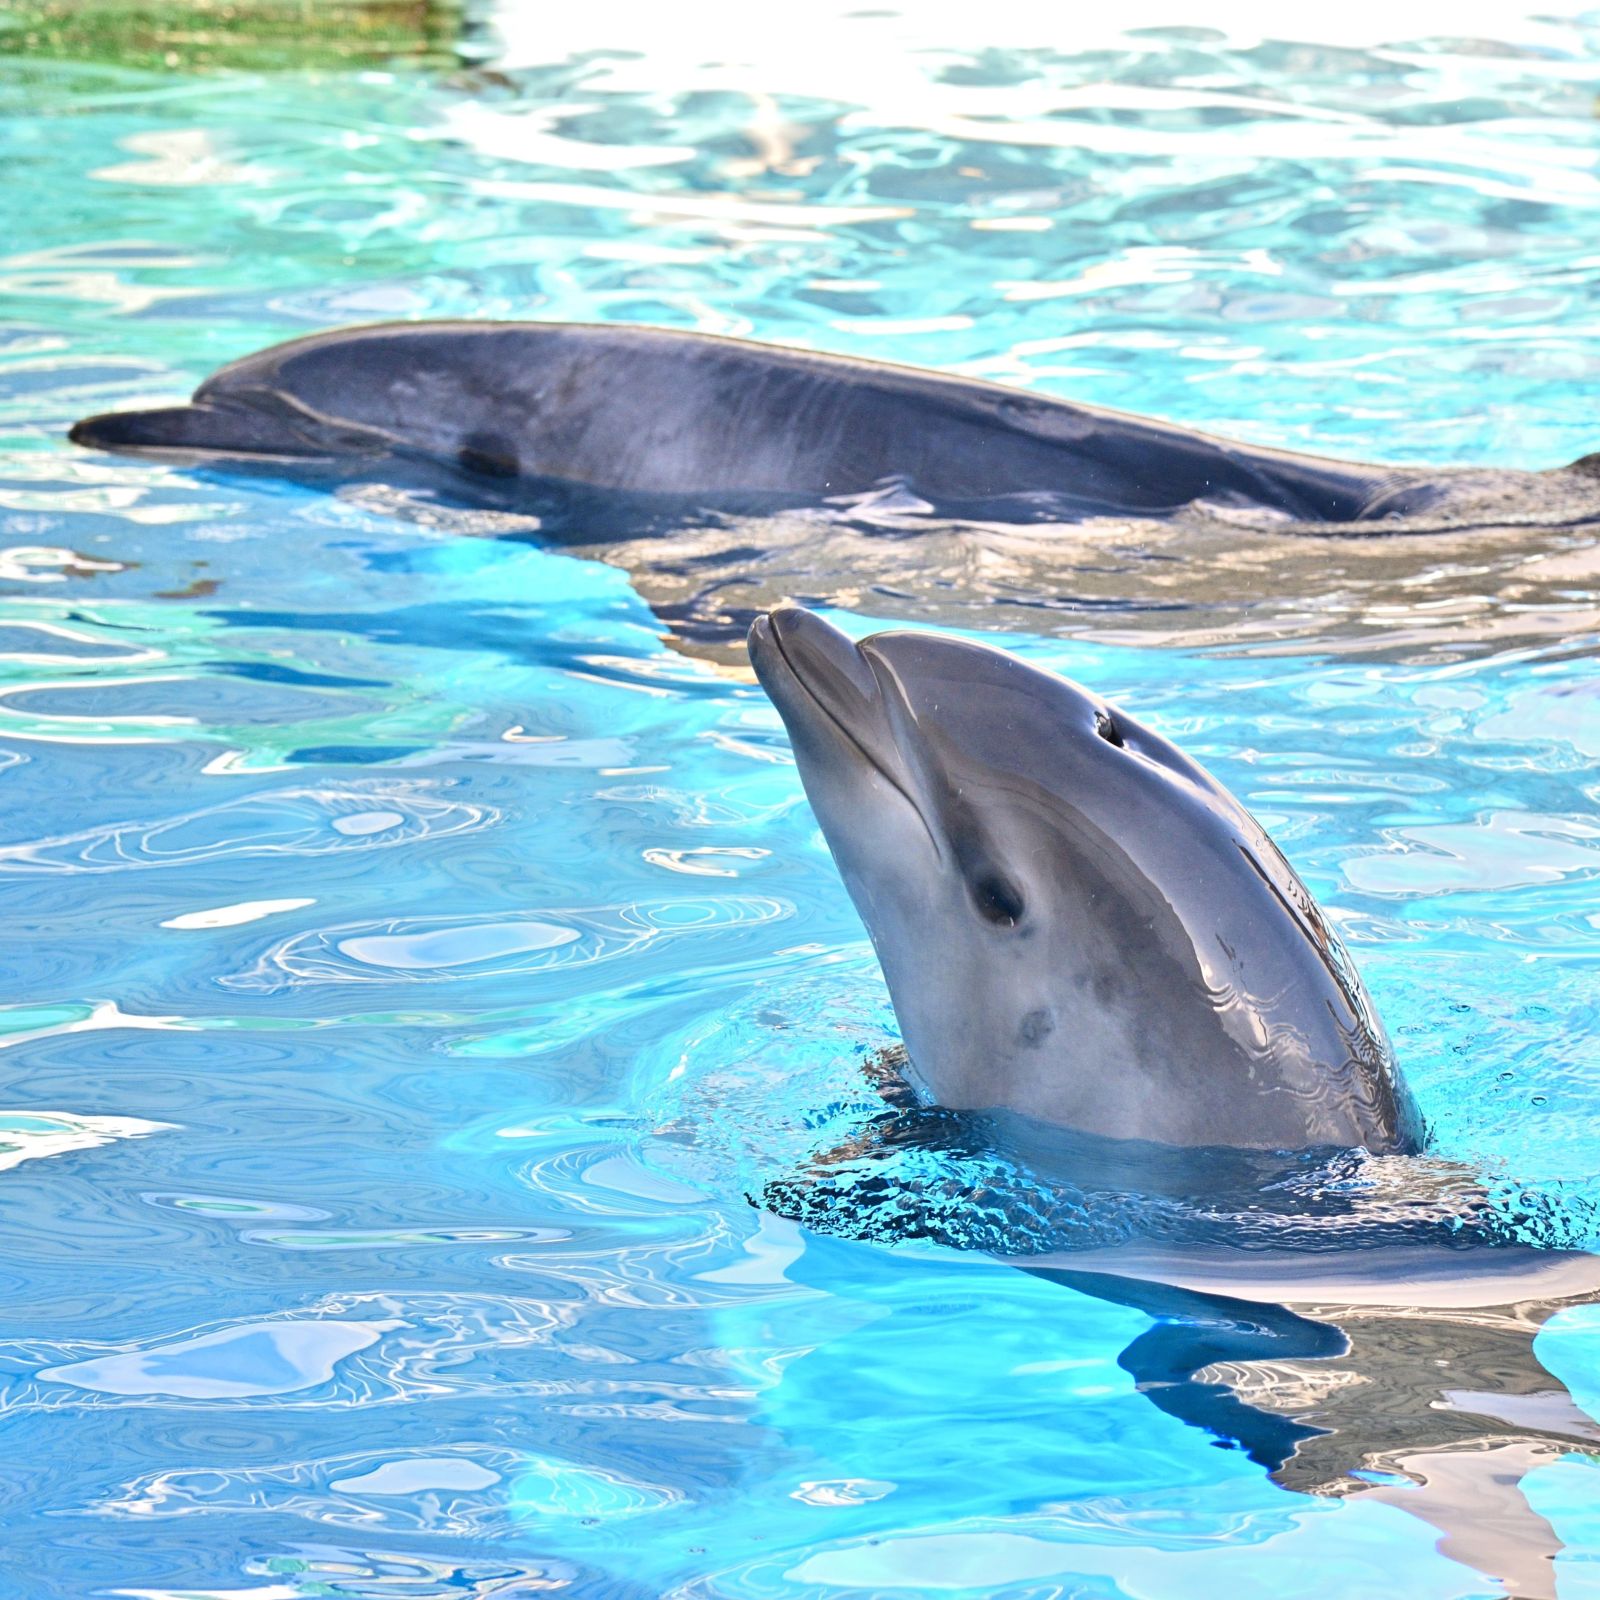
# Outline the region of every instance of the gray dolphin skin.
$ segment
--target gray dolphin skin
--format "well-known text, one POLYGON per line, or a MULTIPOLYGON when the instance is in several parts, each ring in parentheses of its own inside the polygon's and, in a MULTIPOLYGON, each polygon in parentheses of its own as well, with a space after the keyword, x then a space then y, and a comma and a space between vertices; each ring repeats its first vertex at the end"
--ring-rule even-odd
POLYGON ((951 1108, 1002 1108, 1098 1135, 1163 1143, 1286 1150, 1338 1145, 1387 1154, 1420 1149, 1423 1129, 1368 997, 1335 932, 1267 834, 1219 783, 1159 735, 1079 686, 989 647, 924 632, 883 633, 858 644, 811 612, 784 606, 755 621, 750 637, 751 662, 788 728, 803 784, 881 962, 913 1071, 938 1103, 951 1108))
POLYGON ((1554 473, 1500 473, 1355 464, 1230 442, 1167 424, 952 375, 707 335, 643 327, 548 323, 422 322, 354 328, 298 338, 234 362, 204 381, 188 405, 91 416, 70 430, 79 445, 170 460, 228 462, 286 471, 333 467, 360 471, 406 463, 495 480, 549 480, 604 491, 675 497, 705 508, 859 494, 899 478, 936 505, 983 506, 1018 519, 1130 514, 1161 518, 1195 503, 1261 507, 1316 524, 1375 524, 1418 515, 1473 515, 1508 493, 1542 507, 1547 523, 1577 516, 1558 486, 1577 487, 1587 514, 1596 511, 1596 475, 1588 459, 1554 473))

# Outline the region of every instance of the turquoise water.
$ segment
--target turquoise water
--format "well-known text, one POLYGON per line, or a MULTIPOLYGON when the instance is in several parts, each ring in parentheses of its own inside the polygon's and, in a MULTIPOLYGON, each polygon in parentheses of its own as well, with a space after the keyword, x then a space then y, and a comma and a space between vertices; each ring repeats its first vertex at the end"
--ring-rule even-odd
MULTIPOLYGON (((1597 448, 1600 24, 1396 5, 1377 23, 1328 19, 1319 38, 1275 39, 1243 10, 1217 28, 1175 27, 1161 12, 1055 38, 1020 11, 822 12, 795 38, 711 8, 704 24, 504 11, 457 73, 212 77, 10 59, 0 63, 6 230, 0 258, 0 885, 8 959, 0 967, 0 1401, 7 1594, 300 1597, 1002 1595, 1015 1599, 1504 1594, 1393 1500, 1300 1493, 1149 1403, 1117 1360, 1148 1317, 958 1250, 809 1232, 749 1203, 882 1110, 864 1061, 896 1036, 874 960, 809 814, 775 713, 745 678, 670 645, 625 572, 384 504, 73 453, 61 435, 84 412, 177 398, 219 362, 290 334, 352 321, 440 314, 654 321, 941 365, 1271 441, 1368 457, 1549 466, 1597 448)), ((1203 649, 1138 642, 1134 604, 1050 618, 998 607, 1001 641, 1122 701, 1200 758, 1260 815, 1347 935, 1446 1158, 1476 1167, 1556 1244, 1600 1247, 1600 566, 1575 544, 1536 550, 1535 603, 1483 553, 1418 549, 1402 573, 1342 572, 1301 640, 1225 632, 1203 649), (1342 648, 1419 592, 1401 647, 1342 648)), ((1561 1596, 1600 1595, 1600 1479, 1592 1459, 1551 1451, 1522 1482, 1558 1538, 1561 1596)), ((1538 1332, 1539 1360, 1600 1417, 1600 1308, 1573 1306, 1538 1332)), ((871 630, 871 590, 839 622, 871 630)))

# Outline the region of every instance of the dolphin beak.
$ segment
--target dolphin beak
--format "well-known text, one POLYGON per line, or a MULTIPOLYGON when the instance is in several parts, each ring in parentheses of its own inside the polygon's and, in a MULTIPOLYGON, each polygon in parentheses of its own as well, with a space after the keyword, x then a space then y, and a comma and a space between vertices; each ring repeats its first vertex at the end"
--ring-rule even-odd
POLYGON ((130 455, 182 461, 200 461, 218 457, 299 461, 322 459, 323 453, 279 419, 255 408, 236 405, 214 405, 201 401, 179 406, 100 414, 77 422, 69 431, 70 442, 83 447, 130 455))
POLYGON ((861 711, 880 697, 876 678, 854 642, 843 632, 801 606, 786 603, 757 618, 750 631, 749 649, 759 677, 764 665, 780 667, 799 681, 836 720, 855 707, 857 722, 861 711))
POLYGON ((185 405, 172 407, 102 414, 78 421, 68 433, 72 443, 87 448, 130 454, 206 454, 234 449, 259 448, 259 440, 251 440, 244 419, 203 406, 185 405))
POLYGON ((882 683, 864 653, 846 634, 802 607, 784 604, 757 618, 749 633, 749 650, 756 675, 782 717, 798 754, 810 749, 814 760, 828 765, 844 750, 873 770, 906 801, 927 832, 937 854, 940 847, 915 793, 915 783, 898 746, 882 683))
POLYGON ((68 432, 72 444, 87 448, 123 453, 141 453, 182 448, 195 432, 190 406, 101 414, 77 421, 68 432))

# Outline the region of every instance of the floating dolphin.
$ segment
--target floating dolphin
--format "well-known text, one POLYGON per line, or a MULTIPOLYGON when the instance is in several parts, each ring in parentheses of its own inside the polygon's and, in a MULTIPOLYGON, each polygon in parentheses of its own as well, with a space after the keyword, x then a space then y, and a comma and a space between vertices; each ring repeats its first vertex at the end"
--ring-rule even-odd
POLYGON ((72 428, 73 441, 92 447, 174 459, 362 469, 386 461, 503 479, 547 480, 593 490, 676 497, 706 509, 859 494, 898 476, 936 504, 1059 516, 1133 511, 1163 515, 1201 499, 1269 506, 1305 521, 1354 522, 1439 504, 1472 475, 1358 466, 1224 442, 1168 425, 930 372, 715 337, 648 328, 566 324, 420 323, 356 328, 297 339, 234 362, 207 379, 185 406, 93 416, 72 428))
POLYGON ((1570 588, 1600 521, 1600 458, 1547 472, 1365 465, 1231 442, 1177 426, 956 376, 705 335, 640 327, 488 322, 392 324, 309 335, 234 362, 205 381, 186 405, 92 416, 71 429, 77 444, 140 456, 313 481, 394 485, 453 505, 535 517, 533 537, 623 565, 676 636, 731 659, 756 611, 787 595, 843 602, 870 591, 876 611, 952 620, 974 604, 1019 608, 1032 627, 1112 614, 1120 625, 1194 641, 1248 597, 1250 631, 1304 633, 1321 625, 1307 598, 1356 584, 1371 603, 1375 583, 1409 616, 1446 593, 1457 563, 1493 570, 1511 605, 1505 620, 1429 613, 1392 631, 1458 638, 1463 629, 1580 632, 1570 588), (1403 555, 1396 534, 1427 535, 1428 554, 1403 555))
POLYGON ((1360 524, 1427 514, 1443 519, 1482 516, 1486 496, 1521 491, 1556 515, 1549 486, 1576 493, 1591 513, 1600 503, 1600 462, 1591 456, 1553 474, 1361 465, 1222 440, 1173 425, 951 375, 701 334, 642 327, 550 323, 424 322, 354 328, 298 338, 229 364, 204 382, 188 405, 94 416, 75 425, 70 437, 88 447, 187 460, 361 468, 387 459, 487 477, 553 481, 592 490, 678 497, 703 509, 860 494, 899 478, 936 505, 1058 520, 1101 514, 1169 515, 1197 502, 1258 506, 1310 523, 1360 524))

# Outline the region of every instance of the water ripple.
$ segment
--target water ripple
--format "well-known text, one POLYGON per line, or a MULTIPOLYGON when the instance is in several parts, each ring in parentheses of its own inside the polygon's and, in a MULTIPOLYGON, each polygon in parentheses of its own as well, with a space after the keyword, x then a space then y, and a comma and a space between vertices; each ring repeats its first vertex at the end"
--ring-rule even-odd
POLYGON ((23 1162, 101 1147, 119 1140, 139 1138, 169 1130, 175 1125, 131 1117, 80 1114, 30 1109, 26 1111, 0 1110, 0 1172, 15 1167, 23 1162))
POLYGON ((341 1361, 372 1345, 402 1322, 303 1321, 283 1320, 242 1325, 134 1353, 106 1356, 40 1369, 37 1379, 103 1395, 139 1397, 172 1397, 194 1400, 253 1398, 288 1394, 328 1384, 341 1361))
POLYGON ((692 1417, 699 1403, 747 1401, 751 1387, 723 1363, 629 1353, 629 1321, 587 1327, 585 1318, 649 1302, 613 1295, 559 1300, 425 1292, 418 1294, 338 1294, 303 1310, 243 1318, 146 1341, 108 1345, 77 1341, 0 1341, 0 1413, 15 1418, 38 1410, 169 1409, 233 1412, 340 1411, 409 1404, 425 1398, 536 1399, 576 1417, 636 1411, 692 1417))
POLYGON ((323 929, 291 937, 263 954, 250 969, 217 979, 226 988, 264 993, 317 984, 436 981, 546 972, 614 960, 667 940, 750 928, 792 916, 792 908, 780 900, 752 897, 723 897, 714 899, 641 902, 608 907, 540 910, 489 921, 473 917, 402 918, 323 929))
POLYGON ((105 1516, 148 1519, 269 1512, 296 1517, 332 1528, 360 1529, 380 1526, 395 1530, 431 1531, 479 1537, 513 1532, 518 1514, 495 1489, 520 1471, 526 1458, 502 1446, 483 1444, 431 1449, 426 1455, 364 1452, 250 1468, 200 1466, 146 1475, 131 1482, 94 1509, 105 1516))
POLYGON ((388 783, 274 789, 154 820, 131 820, 0 847, 0 873, 109 872, 277 856, 308 857, 390 847, 489 828, 501 819, 494 807, 438 798, 422 783, 388 783))

